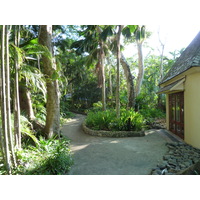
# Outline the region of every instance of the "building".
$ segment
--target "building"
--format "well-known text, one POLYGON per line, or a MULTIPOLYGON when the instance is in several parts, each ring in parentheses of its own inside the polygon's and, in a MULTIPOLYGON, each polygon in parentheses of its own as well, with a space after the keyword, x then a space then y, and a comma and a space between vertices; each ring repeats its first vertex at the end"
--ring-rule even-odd
POLYGON ((159 85, 160 89, 158 93, 166 93, 166 115, 167 129, 173 133, 180 137, 187 143, 197 148, 200 148, 200 31, 197 35, 189 45, 182 53, 167 74, 162 80, 159 85))

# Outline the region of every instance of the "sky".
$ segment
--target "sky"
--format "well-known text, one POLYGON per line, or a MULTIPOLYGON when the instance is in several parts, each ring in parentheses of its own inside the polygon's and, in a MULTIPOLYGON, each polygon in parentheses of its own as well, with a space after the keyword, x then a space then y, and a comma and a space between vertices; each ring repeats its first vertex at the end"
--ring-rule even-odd
MULTIPOLYGON (((169 52, 172 52, 176 50, 181 50, 182 48, 186 48, 194 38, 200 30, 200 26, 199 25, 189 24, 180 24, 176 23, 178 24, 172 24, 152 25, 146 25, 146 29, 151 32, 152 32, 152 34, 148 40, 147 38, 147 41, 148 45, 155 49, 155 54, 159 55, 157 49, 160 48, 159 38, 165 45, 164 55, 169 55, 169 52), (158 30, 159 32, 159 37, 158 36, 158 30)), ((124 52, 124 53, 126 57, 130 57, 137 53, 137 51, 134 45, 129 45, 124 52)), ((149 48, 144 48, 144 55, 148 54, 150 50, 149 48)))

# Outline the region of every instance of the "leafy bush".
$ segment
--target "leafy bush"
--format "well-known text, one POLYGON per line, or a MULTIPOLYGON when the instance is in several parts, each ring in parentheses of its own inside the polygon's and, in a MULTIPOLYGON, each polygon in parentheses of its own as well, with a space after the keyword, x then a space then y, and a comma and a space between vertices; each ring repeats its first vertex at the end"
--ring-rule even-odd
POLYGON ((109 125, 112 121, 112 120, 115 116, 116 114, 111 110, 107 110, 105 111, 89 111, 89 112, 86 119, 86 125, 89 127, 94 129, 95 130, 109 130, 109 125))
POLYGON ((60 114, 62 118, 69 118, 74 117, 74 114, 73 113, 69 111, 69 106, 70 108, 69 103, 67 100, 62 99, 60 102, 60 114))
POLYGON ((146 109, 142 109, 138 112, 141 113, 144 118, 146 119, 147 123, 151 123, 157 118, 165 118, 165 113, 162 111, 158 109, 154 108, 150 108, 146 109))
MULTIPOLYGON (((20 118, 21 131, 22 135, 22 142, 23 146, 27 144, 31 144, 29 143, 35 144, 33 143, 38 144, 38 140, 36 136, 36 132, 33 130, 32 125, 26 117, 21 115, 20 118)), ((14 117, 12 114, 12 125, 13 123, 12 130, 14 134, 14 117)))
POLYGON ((130 110, 121 109, 121 114, 119 119, 118 117, 117 119, 115 110, 97 111, 98 112, 90 111, 88 114, 86 120, 86 126, 95 130, 99 130, 118 131, 128 131, 132 130, 136 131, 141 130, 145 127, 145 121, 142 115, 141 114, 134 111, 132 109, 130 110))
POLYGON ((93 110, 94 111, 98 111, 102 110, 102 108, 103 106, 101 101, 97 101, 99 102, 93 103, 92 111, 93 110))
POLYGON ((70 150, 69 147, 69 140, 62 138, 64 139, 55 140, 57 139, 52 139, 46 140, 42 138, 41 137, 38 144, 36 147, 32 146, 28 146, 28 148, 17 152, 17 156, 20 161, 21 162, 16 171, 16 174, 25 174, 52 175, 67 174, 67 173, 70 169, 70 168, 73 163, 70 150))

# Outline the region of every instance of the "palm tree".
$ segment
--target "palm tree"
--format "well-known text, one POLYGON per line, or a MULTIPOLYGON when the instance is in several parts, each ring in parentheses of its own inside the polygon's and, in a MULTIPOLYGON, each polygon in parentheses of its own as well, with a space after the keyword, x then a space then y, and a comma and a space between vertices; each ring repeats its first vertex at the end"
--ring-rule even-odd
POLYGON ((16 160, 14 152, 13 141, 13 137, 11 129, 11 113, 10 90, 10 72, 9 55, 9 36, 11 27, 10 27, 7 25, 5 29, 5 59, 6 63, 5 68, 6 79, 5 77, 6 89, 6 111, 7 117, 6 121, 7 125, 7 131, 9 143, 9 148, 11 155, 12 161, 12 165, 13 163, 16 168, 16 160))
POLYGON ((116 112, 118 119, 120 116, 120 38, 123 27, 123 25, 119 25, 118 27, 117 40, 117 79, 116 94, 116 112))
POLYGON ((136 82, 135 96, 137 97, 139 95, 143 79, 144 75, 144 61, 142 47, 144 41, 146 36, 145 31, 145 26, 138 26, 138 27, 135 33, 135 37, 137 45, 138 53, 138 64, 139 70, 136 82))
POLYGON ((21 147, 21 138, 20 121, 20 109, 19 92, 19 68, 20 64, 19 53, 16 48, 19 46, 20 34, 20 26, 17 26, 17 24, 14 28, 14 39, 15 51, 14 70, 15 75, 14 84, 14 129, 15 141, 16 147, 20 149, 21 147))
MULTIPOLYGON (((131 72, 130 66, 126 60, 126 59, 122 52, 120 52, 120 62, 123 68, 127 84, 127 100, 128 98, 127 108, 134 108, 135 102, 134 82, 134 77, 131 72)), ((101 33, 103 34, 111 37, 107 42, 107 43, 110 47, 111 50, 113 54, 116 54, 117 52, 116 43, 115 45, 117 35, 115 32, 115 26, 110 26, 107 26, 104 31, 106 33, 101 33), (116 37, 113 37, 114 36, 116 37)), ((130 38, 132 37, 132 33, 134 33, 138 26, 139 25, 126 25, 128 26, 123 26, 122 33, 125 38, 130 38)))
POLYGON ((89 54, 87 62, 89 66, 92 62, 96 62, 96 71, 98 78, 98 87, 103 89, 102 90, 102 109, 106 111, 106 95, 105 76, 104 63, 106 51, 105 43, 102 34, 104 26, 94 25, 87 25, 89 26, 84 26, 85 30, 81 33, 83 34, 85 38, 81 40, 74 42, 71 47, 76 48, 76 52, 79 54, 87 52, 89 54))
MULTIPOLYGON (((7 106, 6 99, 7 95, 6 88, 6 76, 5 57, 5 31, 7 27, 4 26, 6 25, 2 25, 1 30, 1 79, 2 83, 1 84, 1 90, 2 94, 1 95, 2 99, 1 106, 2 127, 3 137, 1 137, 3 141, 3 152, 5 155, 5 163, 7 170, 8 174, 11 174, 11 158, 9 150, 8 130, 9 129, 7 121, 7 106)), ((7 41, 7 38, 6 39, 7 41)), ((6 43, 7 45, 7 42, 6 43)))
MULTIPOLYGON (((105 57, 104 48, 104 43, 101 37, 99 37, 99 48, 100 46, 99 53, 99 60, 97 65, 98 65, 99 70, 100 74, 99 72, 99 77, 101 81, 100 80, 100 84, 102 88, 102 106, 103 104, 102 109, 105 110, 106 110, 106 91, 105 78, 104 61, 105 57)), ((100 26, 96 26, 97 31, 99 34, 100 35, 102 31, 101 30, 100 26)))

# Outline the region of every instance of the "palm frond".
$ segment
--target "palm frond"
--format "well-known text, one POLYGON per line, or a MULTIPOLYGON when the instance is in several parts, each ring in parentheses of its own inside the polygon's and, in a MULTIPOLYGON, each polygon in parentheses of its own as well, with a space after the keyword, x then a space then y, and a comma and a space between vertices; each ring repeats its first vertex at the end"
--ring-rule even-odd
POLYGON ((34 44, 29 44, 23 47, 23 48, 26 53, 26 55, 43 55, 48 58, 51 59, 52 59, 52 54, 47 47, 36 43, 32 43, 34 44))
POLYGON ((40 70, 35 67, 34 67, 27 65, 23 65, 20 70, 20 79, 25 78, 29 87, 31 87, 34 91, 38 91, 38 90, 42 92, 45 100, 46 102, 46 92, 47 94, 46 88, 44 76, 40 71, 40 70))
POLYGON ((16 58, 18 62, 19 68, 23 62, 25 58, 25 52, 23 50, 12 43, 10 45, 10 52, 13 58, 16 58))

